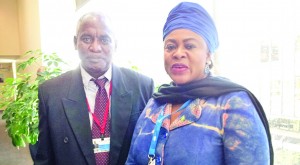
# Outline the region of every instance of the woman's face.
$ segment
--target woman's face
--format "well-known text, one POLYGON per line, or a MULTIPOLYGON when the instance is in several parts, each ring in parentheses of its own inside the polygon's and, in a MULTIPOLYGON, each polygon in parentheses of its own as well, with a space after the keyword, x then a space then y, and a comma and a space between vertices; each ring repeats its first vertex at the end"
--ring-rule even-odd
POLYGON ((206 75, 204 71, 206 63, 210 61, 210 56, 209 51, 206 44, 204 40, 201 36, 194 32, 190 30, 184 29, 178 29, 173 31, 167 35, 164 41, 164 63, 166 72, 175 83, 175 84, 179 85, 188 83, 192 81, 202 79, 206 77, 206 75))

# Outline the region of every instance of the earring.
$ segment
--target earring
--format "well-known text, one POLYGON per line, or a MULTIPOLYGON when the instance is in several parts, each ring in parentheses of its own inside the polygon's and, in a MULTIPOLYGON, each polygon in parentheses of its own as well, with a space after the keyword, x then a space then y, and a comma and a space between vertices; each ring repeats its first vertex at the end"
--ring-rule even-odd
POLYGON ((210 71, 209 65, 210 64, 206 63, 204 71, 205 74, 208 74, 210 71))

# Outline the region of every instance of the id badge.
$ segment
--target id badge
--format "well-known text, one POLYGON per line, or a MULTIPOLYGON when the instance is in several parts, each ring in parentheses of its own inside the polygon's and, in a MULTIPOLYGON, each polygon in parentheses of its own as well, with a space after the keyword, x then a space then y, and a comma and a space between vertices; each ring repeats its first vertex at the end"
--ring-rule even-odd
POLYGON ((109 138, 100 139, 102 138, 93 139, 94 149, 94 153, 109 152, 110 148, 110 138, 108 137, 109 138))

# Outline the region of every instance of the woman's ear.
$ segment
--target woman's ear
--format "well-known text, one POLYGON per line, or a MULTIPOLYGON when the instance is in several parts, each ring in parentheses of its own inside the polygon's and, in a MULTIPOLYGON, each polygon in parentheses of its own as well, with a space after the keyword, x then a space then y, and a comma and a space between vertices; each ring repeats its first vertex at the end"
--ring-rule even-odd
POLYGON ((206 64, 209 66, 210 70, 213 66, 212 54, 210 53, 209 52, 206 59, 206 64))
POLYGON ((207 54, 206 63, 210 63, 211 61, 212 55, 209 51, 207 54))

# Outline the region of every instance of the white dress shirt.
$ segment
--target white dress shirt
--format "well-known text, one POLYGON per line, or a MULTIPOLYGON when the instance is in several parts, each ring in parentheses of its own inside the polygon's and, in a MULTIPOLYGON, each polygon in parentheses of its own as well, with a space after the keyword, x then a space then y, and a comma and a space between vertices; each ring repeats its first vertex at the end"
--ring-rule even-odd
MULTIPOLYGON (((95 101, 96 95, 98 90, 98 86, 92 81, 90 80, 94 78, 90 75, 90 74, 86 72, 84 68, 80 65, 81 70, 81 74, 84 87, 85 92, 88 102, 89 107, 91 112, 94 113, 95 101)), ((111 79, 112 75, 112 71, 111 66, 106 73, 98 78, 98 79, 107 78, 108 80, 105 85, 105 89, 107 93, 107 97, 108 95, 110 100, 110 97, 109 92, 111 79)), ((92 114, 89 112, 90 125, 92 129, 93 119, 92 114)))

